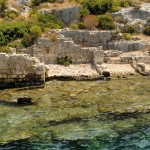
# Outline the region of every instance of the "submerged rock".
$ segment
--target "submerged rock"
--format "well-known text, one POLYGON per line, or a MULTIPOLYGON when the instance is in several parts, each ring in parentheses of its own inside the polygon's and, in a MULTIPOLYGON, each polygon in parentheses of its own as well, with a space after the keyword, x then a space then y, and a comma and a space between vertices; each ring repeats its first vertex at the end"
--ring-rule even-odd
POLYGON ((28 98, 24 97, 22 98, 18 98, 17 101, 18 105, 23 104, 32 104, 32 98, 28 98))

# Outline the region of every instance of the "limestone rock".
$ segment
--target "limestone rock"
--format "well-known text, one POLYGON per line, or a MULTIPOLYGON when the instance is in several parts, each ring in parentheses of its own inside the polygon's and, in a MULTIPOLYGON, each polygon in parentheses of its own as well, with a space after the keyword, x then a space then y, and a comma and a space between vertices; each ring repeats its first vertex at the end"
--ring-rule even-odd
POLYGON ((126 22, 126 21, 128 22, 132 22, 136 19, 140 19, 141 21, 145 22, 150 15, 150 3, 142 3, 139 8, 140 9, 133 8, 135 7, 124 8, 119 11, 115 13, 112 13, 112 16, 115 18, 119 17, 126 22))

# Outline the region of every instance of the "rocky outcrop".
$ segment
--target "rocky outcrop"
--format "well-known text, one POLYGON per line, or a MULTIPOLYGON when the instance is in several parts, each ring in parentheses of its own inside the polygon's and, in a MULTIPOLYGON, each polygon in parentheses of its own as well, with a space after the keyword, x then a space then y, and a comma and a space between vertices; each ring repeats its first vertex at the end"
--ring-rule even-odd
POLYGON ((149 16, 150 18, 150 3, 144 3, 140 5, 138 9, 137 7, 137 9, 133 7, 125 8, 124 8, 117 12, 112 14, 113 17, 115 18, 120 17, 121 20, 122 18, 122 21, 127 22, 132 22, 136 19, 140 19, 142 21, 146 21, 149 16))
POLYGON ((52 14, 56 16, 62 21, 66 24, 68 25, 74 23, 78 23, 80 20, 80 13, 81 7, 79 6, 72 6, 68 7, 59 9, 45 9, 45 8, 40 10, 39 12, 42 13, 48 13, 52 14))
POLYGON ((18 5, 30 5, 28 4, 32 1, 30 0, 15 0, 15 4, 18 5))
POLYGON ((4 53, 0 53, 0 87, 6 87, 4 86, 10 87, 8 86, 31 85, 39 85, 44 84, 45 80, 45 67, 43 63, 40 63, 40 62, 37 58, 29 57, 30 56, 26 54, 22 54, 8 55, 4 53))

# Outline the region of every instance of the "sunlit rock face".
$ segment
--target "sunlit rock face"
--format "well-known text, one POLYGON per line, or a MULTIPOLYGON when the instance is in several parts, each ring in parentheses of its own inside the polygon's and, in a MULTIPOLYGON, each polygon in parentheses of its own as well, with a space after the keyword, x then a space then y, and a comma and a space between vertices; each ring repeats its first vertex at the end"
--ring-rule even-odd
POLYGON ((30 0, 15 0, 15 4, 20 5, 27 5, 32 1, 30 0))
POLYGON ((45 77, 45 67, 43 63, 39 63, 41 62, 36 58, 31 57, 26 54, 18 54, 8 55, 4 53, 1 53, 0 56, 0 80, 1 86, 8 86, 9 84, 18 83, 18 82, 24 84, 21 82, 25 82, 28 83, 32 81, 30 80, 34 80, 35 84, 39 82, 40 83, 44 83, 45 77))
POLYGON ((120 17, 124 20, 127 21, 132 22, 137 19, 140 19, 142 21, 146 21, 149 16, 150 18, 150 3, 144 3, 140 5, 138 9, 134 8, 135 7, 124 8, 117 12, 112 14, 114 17, 120 17))
POLYGON ((78 23, 80 20, 80 13, 81 7, 79 6, 69 6, 69 7, 58 9, 51 9, 43 8, 40 10, 38 11, 43 14, 45 13, 49 13, 52 14, 56 16, 62 21, 66 24, 68 25, 74 23, 78 23))

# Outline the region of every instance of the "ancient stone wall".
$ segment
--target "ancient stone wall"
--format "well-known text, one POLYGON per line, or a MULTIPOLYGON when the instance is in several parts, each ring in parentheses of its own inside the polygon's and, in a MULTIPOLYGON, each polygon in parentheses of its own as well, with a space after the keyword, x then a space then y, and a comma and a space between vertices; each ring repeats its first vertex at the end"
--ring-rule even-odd
POLYGON ((7 87, 21 86, 32 85, 39 85, 44 84, 45 80, 45 67, 44 63, 40 63, 40 61, 36 58, 30 57, 29 55, 25 54, 20 54, 8 55, 4 53, 0 53, 0 88, 7 87))
POLYGON ((71 38, 75 43, 83 46, 96 47, 103 46, 105 48, 107 44, 107 42, 111 41, 112 39, 117 38, 118 35, 117 35, 116 31, 96 31, 80 30, 69 30, 65 29, 63 30, 56 30, 54 31, 58 34, 61 34, 68 38, 71 38))
POLYGON ((64 29, 66 30, 54 30, 57 34, 61 34, 68 38, 70 38, 77 44, 86 47, 96 47, 103 46, 103 49, 106 50, 120 50, 125 52, 130 51, 136 50, 140 50, 145 48, 145 44, 141 41, 137 40, 135 41, 131 40, 129 41, 123 40, 123 38, 121 34, 116 33, 116 31, 97 31, 79 30, 70 30, 64 29))
POLYGON ((82 47, 79 45, 75 44, 73 40, 69 38, 65 38, 63 35, 59 35, 57 39, 53 40, 47 37, 48 38, 39 38, 36 43, 37 44, 33 46, 31 50, 27 51, 29 52, 31 56, 37 57, 40 61, 45 63, 46 64, 53 63, 57 63, 57 58, 67 56, 72 60, 72 63, 91 63, 95 60, 94 59, 99 62, 103 62, 104 56, 100 54, 104 52, 103 51, 102 48, 90 47, 82 47), (102 51, 99 55, 95 55, 96 53, 99 54, 95 51, 102 51), (99 60, 96 59, 100 58, 99 59, 99 60))
MULTIPOLYGON (((132 62, 132 56, 123 56, 113 59, 111 59, 107 60, 107 63, 110 64, 131 64, 132 62)), ((135 59, 137 63, 141 63, 150 64, 150 56, 134 56, 135 59)))

